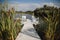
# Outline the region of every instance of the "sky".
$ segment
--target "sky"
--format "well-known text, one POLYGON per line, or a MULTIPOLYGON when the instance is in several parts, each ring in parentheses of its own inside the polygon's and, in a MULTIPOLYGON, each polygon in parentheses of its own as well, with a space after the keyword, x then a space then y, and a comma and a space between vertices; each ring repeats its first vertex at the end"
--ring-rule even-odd
MULTIPOLYGON (((36 9, 37 8, 43 7, 44 4, 45 6, 45 4, 49 6, 51 6, 60 7, 60 0, 7 0, 8 6, 8 8, 13 8, 11 7, 15 8, 16 11, 32 11, 36 9)), ((0 0, 0 3, 4 3, 4 0, 0 0)))

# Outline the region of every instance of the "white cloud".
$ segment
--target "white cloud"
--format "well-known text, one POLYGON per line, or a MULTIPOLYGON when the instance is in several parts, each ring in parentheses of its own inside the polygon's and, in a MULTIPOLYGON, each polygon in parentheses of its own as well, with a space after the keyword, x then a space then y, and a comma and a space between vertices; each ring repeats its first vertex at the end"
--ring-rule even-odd
POLYGON ((16 3, 18 2, 11 4, 8 5, 8 8, 12 8, 12 7, 16 9, 14 10, 20 11, 24 11, 33 10, 40 7, 44 7, 42 6, 45 5, 45 4, 51 6, 58 6, 53 3, 39 3, 41 4, 37 3, 16 3))
POLYGON ((16 9, 14 10, 20 11, 20 10, 24 11, 31 10, 35 9, 36 7, 40 7, 40 5, 36 3, 30 3, 32 4, 28 3, 29 4, 25 3, 20 3, 22 4, 9 4, 8 7, 10 8, 14 7, 16 9))

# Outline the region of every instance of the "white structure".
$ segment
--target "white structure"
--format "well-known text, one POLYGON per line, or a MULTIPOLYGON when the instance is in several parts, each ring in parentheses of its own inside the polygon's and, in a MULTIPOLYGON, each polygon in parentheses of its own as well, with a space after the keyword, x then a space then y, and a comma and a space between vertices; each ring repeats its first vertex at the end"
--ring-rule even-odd
POLYGON ((34 25, 35 23, 35 25, 39 23, 39 18, 34 18, 36 17, 32 16, 32 21, 34 25))
POLYGON ((22 21, 26 21, 26 16, 22 16, 22 21))

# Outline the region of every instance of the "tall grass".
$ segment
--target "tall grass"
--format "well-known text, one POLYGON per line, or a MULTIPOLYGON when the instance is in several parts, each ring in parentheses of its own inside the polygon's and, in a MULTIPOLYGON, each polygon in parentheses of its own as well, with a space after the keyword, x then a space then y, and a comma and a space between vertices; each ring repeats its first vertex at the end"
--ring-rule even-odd
MULTIPOLYGON (((39 29, 38 32, 39 30, 38 34, 41 30, 43 33, 42 32, 43 36, 42 34, 43 38, 41 39, 46 40, 59 40, 60 38, 60 31, 59 27, 60 29, 59 23, 60 25, 60 17, 59 19, 60 15, 60 9, 56 7, 46 6, 46 4, 43 8, 37 9, 34 11, 35 16, 40 18, 39 21, 40 21, 39 24, 41 22, 40 19, 42 19, 42 21, 46 22, 45 25, 47 24, 47 26, 43 26, 43 29, 45 30, 42 30, 38 28, 36 29, 39 29), (47 27, 47 28, 46 29, 46 27, 47 27), (57 37, 56 38, 56 36, 57 36, 57 37)), ((40 26, 42 25, 37 25, 41 28, 40 26)), ((43 25, 44 25, 44 24, 43 23, 43 25)))
POLYGON ((21 28, 21 23, 19 22, 21 22, 19 18, 19 20, 15 20, 14 21, 13 16, 15 12, 13 8, 12 9, 8 11, 2 10, 0 12, 0 40, 15 40, 15 39, 20 31, 22 27, 21 28))

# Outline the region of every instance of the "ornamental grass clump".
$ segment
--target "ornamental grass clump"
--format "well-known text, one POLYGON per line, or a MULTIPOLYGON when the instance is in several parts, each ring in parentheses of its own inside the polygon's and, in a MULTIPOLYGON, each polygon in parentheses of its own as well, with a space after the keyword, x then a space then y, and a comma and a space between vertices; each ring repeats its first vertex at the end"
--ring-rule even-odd
POLYGON ((8 11, 2 10, 0 12, 0 40, 15 40, 15 39, 20 31, 22 27, 21 26, 21 21, 19 19, 19 23, 17 19, 16 22, 13 17, 15 12, 13 8, 12 9, 8 11))

